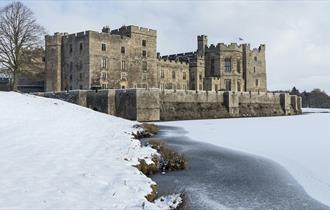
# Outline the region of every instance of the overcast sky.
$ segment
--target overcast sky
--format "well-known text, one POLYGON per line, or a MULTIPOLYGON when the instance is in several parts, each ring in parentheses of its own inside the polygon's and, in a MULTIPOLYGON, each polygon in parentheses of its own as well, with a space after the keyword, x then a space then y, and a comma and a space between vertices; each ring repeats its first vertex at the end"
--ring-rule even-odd
MULTIPOLYGON (((40 24, 44 25, 49 33, 60 32, 66 32, 73 33, 86 30, 94 30, 99 31, 105 25, 109 25, 112 30, 123 25, 136 25, 156 29, 158 33, 158 50, 162 55, 196 50, 196 37, 200 34, 208 34, 209 44, 237 42, 239 37, 243 38, 245 42, 251 43, 254 48, 261 44, 266 44, 266 54, 268 90, 291 89, 294 85, 301 90, 310 90, 317 87, 330 93, 330 1, 291 1, 287 2, 281 1, 201 1, 167 1, 161 0, 153 1, 76 1, 22 1, 33 10, 40 24)), ((10 3, 10 1, 0 1, 0 7, 10 3)))

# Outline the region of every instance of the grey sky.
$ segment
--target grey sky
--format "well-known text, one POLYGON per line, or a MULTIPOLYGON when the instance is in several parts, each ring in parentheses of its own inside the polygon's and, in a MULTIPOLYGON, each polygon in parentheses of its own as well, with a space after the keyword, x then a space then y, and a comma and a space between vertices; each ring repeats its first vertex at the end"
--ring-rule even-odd
MULTIPOLYGON (((33 10, 40 23, 46 27, 51 34, 57 31, 72 33, 87 30, 99 30, 105 25, 109 25, 113 29, 125 25, 138 25, 158 30, 158 50, 162 55, 172 53, 191 51, 196 49, 196 35, 205 34, 209 36, 209 44, 221 42, 228 43, 238 41, 239 36, 254 47, 262 43, 266 44, 266 55, 268 78, 268 86, 269 90, 282 89, 289 89, 295 86, 301 90, 310 90, 316 87, 321 88, 330 94, 330 70, 329 66, 330 56, 330 1, 291 1, 287 2, 281 1, 238 1, 234 2, 228 1, 160 1, 22 1, 33 10)), ((0 7, 10 2, 0 2, 0 7)))

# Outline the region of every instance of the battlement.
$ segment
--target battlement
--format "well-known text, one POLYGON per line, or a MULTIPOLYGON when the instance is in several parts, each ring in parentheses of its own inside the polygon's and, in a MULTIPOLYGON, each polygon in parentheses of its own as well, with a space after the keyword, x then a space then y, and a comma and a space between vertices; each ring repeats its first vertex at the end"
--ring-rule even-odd
POLYGON ((253 47, 252 52, 256 53, 265 52, 265 44, 261 44, 258 48, 254 48, 253 47))
POLYGON ((181 53, 168 55, 161 56, 162 59, 167 60, 178 60, 187 61, 187 62, 192 58, 196 56, 196 52, 189 52, 185 53, 181 53))
POLYGON ((64 37, 64 33, 61 33, 57 32, 55 33, 53 34, 55 35, 46 35, 45 37, 46 45, 59 44, 61 44, 61 39, 63 35, 64 37))
POLYGON ((218 49, 223 50, 231 50, 242 51, 243 49, 243 45, 241 44, 234 43, 226 44, 222 43, 218 43, 217 46, 218 49))
POLYGON ((203 40, 207 39, 207 35, 198 35, 197 38, 199 40, 203 40))
POLYGON ((177 60, 172 60, 161 57, 162 58, 158 58, 158 61, 164 64, 169 63, 169 64, 172 63, 180 64, 184 66, 188 66, 189 64, 189 62, 188 61, 176 59, 177 60))
POLYGON ((131 36, 132 33, 143 34, 151 36, 157 36, 157 31, 153 29, 146 28, 132 25, 128 25, 130 26, 123 26, 118 29, 115 29, 111 31, 111 34, 116 34, 128 36, 131 36))

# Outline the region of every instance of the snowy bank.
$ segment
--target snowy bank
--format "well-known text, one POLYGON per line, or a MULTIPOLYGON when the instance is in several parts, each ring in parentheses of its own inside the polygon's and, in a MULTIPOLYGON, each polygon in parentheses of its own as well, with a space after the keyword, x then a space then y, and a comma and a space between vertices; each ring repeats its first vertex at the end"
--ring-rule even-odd
MULTIPOLYGON (((182 127, 188 132, 187 136, 194 140, 209 143, 223 147, 258 155, 274 160, 286 168, 304 188, 310 196, 329 206, 330 206, 330 154, 329 150, 330 146, 330 135, 329 131, 330 119, 330 113, 312 113, 309 114, 294 116, 254 118, 221 119, 213 120, 198 120, 184 121, 162 122, 157 124, 161 125, 182 127)), ((314 110, 314 112, 318 112, 323 110, 314 110)), ((304 110, 312 112, 312 110, 304 110)))
POLYGON ((320 108, 302 108, 303 113, 330 113, 330 109, 320 108))
POLYGON ((138 159, 143 159, 150 163, 152 156, 157 152, 149 147, 141 147, 140 142, 132 138, 131 134, 134 130, 133 125, 137 123, 93 111, 89 109, 57 100, 9 92, 0 92, 0 209, 142 209, 169 209, 169 206, 178 201, 178 196, 170 196, 162 202, 149 203, 144 197, 153 191, 150 186, 155 183, 133 166, 139 163, 138 159))

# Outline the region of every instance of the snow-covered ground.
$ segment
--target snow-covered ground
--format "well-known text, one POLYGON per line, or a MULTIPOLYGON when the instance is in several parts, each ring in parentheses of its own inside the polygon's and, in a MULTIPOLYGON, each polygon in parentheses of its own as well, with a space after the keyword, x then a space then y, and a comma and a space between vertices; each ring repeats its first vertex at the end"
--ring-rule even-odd
POLYGON ((330 134, 329 130, 330 120, 330 113, 316 113, 321 111, 326 112, 330 110, 318 109, 304 109, 304 111, 314 113, 296 116, 253 118, 220 119, 212 120, 198 120, 184 121, 162 122, 157 124, 164 125, 181 127, 188 131, 187 136, 194 140, 208 143, 265 157, 274 160, 286 168, 304 188, 310 196, 329 206, 330 206, 330 134))
POLYGON ((330 109, 316 108, 302 108, 303 112, 306 113, 330 113, 330 109))
POLYGON ((139 141, 132 139, 131 133, 136 122, 129 121, 93 111, 89 109, 57 100, 9 92, 0 92, 0 209, 142 209, 142 205, 146 209, 168 209, 173 200, 179 201, 178 196, 170 196, 154 203, 147 202, 145 196, 152 191, 150 185, 155 183, 132 166, 138 164, 138 159, 145 159, 148 163, 156 151, 150 148, 141 146, 139 141))

